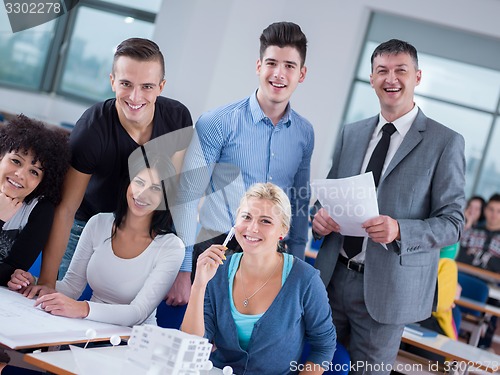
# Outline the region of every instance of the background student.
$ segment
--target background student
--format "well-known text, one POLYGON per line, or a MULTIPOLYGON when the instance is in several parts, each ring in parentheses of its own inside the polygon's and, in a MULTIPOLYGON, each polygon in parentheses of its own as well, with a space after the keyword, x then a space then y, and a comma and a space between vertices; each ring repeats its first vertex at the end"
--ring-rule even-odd
MULTIPOLYGON (((303 260, 308 234, 308 206, 310 198, 309 182, 311 157, 314 145, 314 132, 311 124, 291 108, 290 99, 298 85, 305 80, 307 69, 305 65, 307 46, 307 40, 299 25, 289 22, 276 22, 264 29, 260 37, 260 55, 256 65, 256 72, 259 78, 259 88, 247 98, 204 113, 198 120, 195 127, 195 136, 187 152, 181 180, 181 191, 184 195, 182 210, 179 214, 180 222, 176 222, 176 229, 187 246, 194 244, 193 263, 193 275, 195 270, 197 256, 213 243, 222 243, 226 234, 235 222, 234 213, 241 197, 249 186, 258 182, 271 182, 281 187, 288 195, 292 205, 292 223, 286 242, 287 250, 303 260), (200 232, 196 239, 199 200, 204 194, 205 198, 199 214, 200 232)), ((232 250, 238 245, 235 240, 228 245, 232 250)))
MULTIPOLYGON (((473 196, 467 200, 467 204, 464 211, 465 223, 463 229, 464 233, 470 231, 468 230, 474 227, 484 227, 485 223, 485 219, 484 210, 486 203, 484 199, 480 196, 473 196)), ((441 257, 445 257, 455 259, 459 253, 460 247, 460 242, 447 246, 441 249, 441 257)))
POLYGON ((485 207, 484 212, 486 220, 484 224, 476 227, 472 227, 465 231, 460 241, 460 249, 456 260, 465 263, 491 271, 496 272, 500 272, 500 194, 493 194, 489 199, 485 207))
MULTIPOLYGON (((500 272, 500 194, 496 193, 490 197, 484 209, 485 220, 484 224, 473 227, 465 231, 460 241, 460 249, 456 259, 457 261, 495 272, 500 272)), ((493 316, 488 323, 488 328, 486 332, 477 345, 483 348, 490 348, 497 324, 497 317, 493 316)), ((498 305, 498 301, 491 300, 490 303, 498 305)))
POLYGON ((484 199, 480 196, 472 196, 467 202, 465 210, 465 220, 464 231, 476 226, 481 225, 479 226, 484 226, 485 222, 485 217, 484 210, 486 203, 484 199))
MULTIPOLYGON (((166 203, 166 191, 162 182, 167 171, 176 174, 170 162, 161 157, 153 158, 149 157, 147 163, 139 162, 131 170, 132 179, 123 184, 119 197, 118 207, 115 213, 101 213, 92 217, 84 228, 68 271, 62 281, 57 281, 55 289, 42 285, 36 302, 42 309, 55 315, 76 318, 81 318, 128 326, 145 323, 156 324, 155 310, 175 280, 184 257, 184 244, 172 231, 172 219, 166 203), (93 293, 90 301, 77 301, 87 284, 91 286, 93 293)), ((33 275, 18 269, 9 283, 9 288, 20 291, 29 298, 34 297, 34 292, 22 289, 34 282, 33 275)))
POLYGON ((23 115, 19 115, 6 124, 0 127, 0 285, 6 285, 14 271, 18 268, 28 270, 35 261, 48 238, 52 224, 55 206, 60 202, 63 177, 69 166, 70 155, 67 135, 60 129, 47 127, 43 123, 29 118, 23 115))
POLYGON ((230 365, 236 374, 290 374, 293 361, 299 362, 305 339, 311 344, 311 351, 307 360, 309 374, 323 374, 322 366, 331 361, 336 345, 336 336, 326 293, 318 274, 310 265, 290 254, 284 253, 279 241, 285 237, 290 227, 291 207, 288 198, 282 189, 271 183, 258 183, 250 187, 242 199, 236 215, 235 237, 243 251, 228 257, 224 254, 227 248, 221 245, 213 245, 200 255, 189 302, 181 329, 186 332, 207 337, 216 347, 210 358, 216 367, 230 365))

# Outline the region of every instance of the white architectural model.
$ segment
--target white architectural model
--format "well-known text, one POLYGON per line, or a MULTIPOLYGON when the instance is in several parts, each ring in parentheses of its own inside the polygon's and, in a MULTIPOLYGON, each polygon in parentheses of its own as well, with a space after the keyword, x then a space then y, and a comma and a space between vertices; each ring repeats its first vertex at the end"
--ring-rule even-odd
POLYGON ((129 349, 128 360, 147 371, 147 375, 199 375, 201 370, 210 370, 212 366, 209 357, 211 352, 212 346, 207 339, 173 329, 168 329, 146 324, 147 325, 134 326, 128 343, 129 349))

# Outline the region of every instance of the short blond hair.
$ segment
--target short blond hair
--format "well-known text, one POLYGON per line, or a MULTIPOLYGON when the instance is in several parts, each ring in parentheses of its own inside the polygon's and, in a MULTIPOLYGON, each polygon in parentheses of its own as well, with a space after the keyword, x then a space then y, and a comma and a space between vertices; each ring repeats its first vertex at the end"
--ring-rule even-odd
POLYGON ((291 205, 288 197, 284 191, 278 186, 272 183, 257 183, 250 186, 250 187, 242 198, 238 209, 238 213, 241 208, 250 198, 264 199, 273 203, 277 210, 278 215, 280 216, 282 225, 287 232, 289 231, 291 223, 291 205))

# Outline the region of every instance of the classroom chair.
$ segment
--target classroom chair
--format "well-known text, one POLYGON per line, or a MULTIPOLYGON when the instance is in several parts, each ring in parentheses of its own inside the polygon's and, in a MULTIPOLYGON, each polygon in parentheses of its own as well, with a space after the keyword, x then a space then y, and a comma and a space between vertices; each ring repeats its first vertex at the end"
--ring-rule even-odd
MULTIPOLYGON (((461 306, 458 306, 461 312, 462 318, 460 325, 460 333, 462 337, 464 333, 470 333, 469 343, 476 345, 480 337, 487 327, 488 322, 482 312, 461 306), (479 326, 483 327, 478 331, 477 327, 479 326)), ((458 282, 462 288, 462 296, 476 301, 480 303, 486 303, 488 299, 489 288, 486 282, 475 277, 461 272, 458 272, 458 282)))
POLYGON ((454 322, 457 333, 459 332, 461 324, 462 318, 460 307, 455 305, 452 309, 453 322, 454 322))
POLYGON ((158 326, 164 328, 168 328, 179 329, 181 325, 187 306, 188 305, 176 306, 171 306, 166 304, 164 300, 157 306, 156 317, 158 326))
MULTIPOLYGON (((34 276, 39 277, 40 273, 42 257, 42 254, 40 253, 36 260, 28 271, 34 276)), ((81 301, 86 300, 90 300, 92 294, 92 290, 88 283, 82 294, 78 300, 81 301)))
MULTIPOLYGON (((471 299, 480 303, 486 303, 488 299, 489 288, 486 282, 473 276, 460 272, 458 272, 458 282, 462 288, 461 296, 471 299)), ((471 315, 478 317, 483 316, 481 312, 464 307, 460 307, 460 309, 463 313, 471 315)))
POLYGON ((42 254, 40 253, 39 255, 28 271, 29 272, 34 276, 39 277, 40 273, 41 267, 42 254))
MULTIPOLYGON (((350 363, 350 356, 347 350, 341 343, 337 342, 336 349, 330 365, 330 368, 323 373, 323 375, 346 375, 349 373, 350 363)), ((305 363, 311 349, 310 345, 306 340, 303 350, 300 363, 304 364, 305 363)))

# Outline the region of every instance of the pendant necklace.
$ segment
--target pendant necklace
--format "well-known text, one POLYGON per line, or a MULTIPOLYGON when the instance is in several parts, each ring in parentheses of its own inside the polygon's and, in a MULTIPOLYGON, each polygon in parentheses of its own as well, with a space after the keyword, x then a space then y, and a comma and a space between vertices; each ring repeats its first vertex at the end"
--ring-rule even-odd
POLYGON ((268 278, 253 294, 246 298, 247 294, 244 286, 243 275, 243 269, 244 268, 240 267, 240 271, 242 284, 243 291, 245 298, 243 302, 243 307, 247 307, 249 303, 249 300, 259 292, 270 280, 276 271, 278 267, 281 262, 281 256, 280 254, 280 258, 272 272, 268 278))

